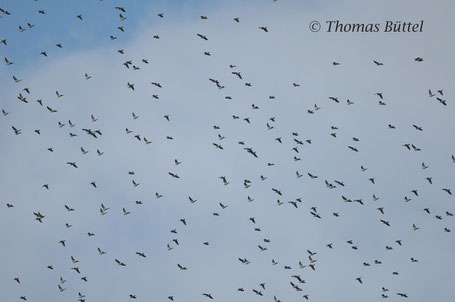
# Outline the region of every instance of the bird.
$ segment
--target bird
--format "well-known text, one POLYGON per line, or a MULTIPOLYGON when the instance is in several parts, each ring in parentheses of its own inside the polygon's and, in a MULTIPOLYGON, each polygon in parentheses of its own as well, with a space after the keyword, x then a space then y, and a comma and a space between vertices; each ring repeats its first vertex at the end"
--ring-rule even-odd
POLYGON ((445 188, 441 189, 450 195, 452 195, 452 194, 451 190, 447 188, 445 188))
POLYGON ((337 103, 339 103, 339 101, 337 97, 331 97, 333 96, 329 97, 329 99, 337 103))
POLYGON ((220 176, 219 178, 222 180, 224 185, 228 185, 229 183, 226 178, 225 176, 220 176))
POLYGON ((416 130, 423 131, 423 128, 414 124, 412 125, 416 130))
POLYGON ((5 56, 4 60, 7 65, 11 65, 15 63, 11 61, 9 61, 5 56))
POLYGON ((71 269, 75 271, 79 274, 80 274, 80 272, 79 267, 72 267, 71 269))
POLYGON ((137 255, 141 257, 146 258, 146 255, 142 252, 136 252, 137 255))
POLYGON ((313 175, 313 174, 308 172, 308 174, 307 172, 308 176, 312 179, 315 179, 319 177, 317 175, 313 175))
POLYGON ((210 299, 213 299, 212 295, 209 293, 204 293, 201 295, 205 296, 210 299))
POLYGON ((69 207, 68 205, 64 205, 65 209, 70 212, 75 210, 74 209, 74 208, 69 207))
POLYGON ((167 173, 173 178, 180 178, 179 175, 169 172, 167 173))
POLYGON ((13 126, 12 125, 13 132, 14 130, 15 135, 18 135, 22 133, 21 131, 23 130, 19 129, 18 129, 13 126))
POLYGON ((56 113, 57 111, 57 110, 50 108, 52 107, 46 106, 47 109, 52 113, 56 113))
POLYGON ((381 219, 380 221, 387 226, 391 226, 390 225, 389 221, 386 221, 381 219))
POLYGON ((117 259, 115 259, 115 262, 120 266, 126 266, 126 264, 117 259))
POLYGON ((272 187, 272 191, 273 191, 277 194, 281 196, 282 196, 282 194, 280 190, 273 188, 272 187))

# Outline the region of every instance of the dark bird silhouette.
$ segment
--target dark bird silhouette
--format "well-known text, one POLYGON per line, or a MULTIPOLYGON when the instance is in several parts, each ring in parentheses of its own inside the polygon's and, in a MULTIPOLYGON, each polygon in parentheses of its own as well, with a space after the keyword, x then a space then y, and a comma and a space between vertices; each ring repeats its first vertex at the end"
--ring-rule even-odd
POLYGON ((208 40, 208 39, 205 35, 199 34, 197 34, 197 36, 204 40, 208 40))
POLYGON ((120 266, 126 266, 126 264, 117 259, 115 259, 115 262, 120 266))

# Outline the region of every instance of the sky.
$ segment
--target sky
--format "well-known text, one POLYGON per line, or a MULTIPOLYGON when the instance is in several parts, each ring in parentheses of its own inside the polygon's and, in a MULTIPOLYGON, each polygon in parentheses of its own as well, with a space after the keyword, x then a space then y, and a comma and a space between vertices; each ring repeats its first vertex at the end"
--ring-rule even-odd
POLYGON ((0 54, 0 108, 5 111, 0 116, 0 301, 78 301, 164 301, 210 301, 205 292, 218 301, 307 301, 364 301, 399 300, 426 301, 451 301, 454 293, 455 208, 454 203, 455 143, 453 139, 453 54, 455 50, 451 17, 455 4, 449 1, 294 1, 97 1, 0 1, 0 7, 11 14, 0 13, 0 54), (327 32, 327 21, 333 20, 346 24, 379 24, 379 32, 327 32), (383 32, 386 20, 419 23, 423 20, 422 32, 383 32), (310 22, 319 21, 321 31, 311 32, 310 22), (99 130, 95 138, 82 129, 99 130), (35 219, 38 212, 45 216, 41 223, 35 219), (101 203, 109 209, 101 216, 101 203))

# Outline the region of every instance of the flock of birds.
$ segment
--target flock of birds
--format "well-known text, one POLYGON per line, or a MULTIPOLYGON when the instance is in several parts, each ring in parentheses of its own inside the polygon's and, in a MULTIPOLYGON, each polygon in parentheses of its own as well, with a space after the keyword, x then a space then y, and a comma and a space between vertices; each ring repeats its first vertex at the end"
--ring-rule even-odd
MULTIPOLYGON (((252 232, 262 234, 261 242, 247 242, 256 247, 259 253, 267 253, 270 266, 283 268, 287 275, 288 290, 297 292, 302 300, 312 300, 311 283, 305 280, 311 273, 318 270, 320 249, 337 250, 338 245, 328 241, 324 247, 309 247, 301 251, 302 260, 282 259, 278 261, 279 255, 274 255, 273 238, 269 238, 265 230, 268 222, 264 221, 261 227, 257 216, 245 217, 252 226, 252 232)), ((329 190, 338 190, 350 186, 349 182, 320 175, 315 171, 299 171, 299 164, 306 161, 305 148, 313 145, 314 140, 308 137, 303 138, 297 130, 287 135, 278 132, 280 117, 272 116, 265 122, 264 129, 277 134, 270 143, 281 145, 292 142, 290 161, 294 164, 293 177, 311 182, 310 186, 324 185, 329 190)), ((48 119, 53 119, 59 112, 53 105, 36 95, 19 74, 10 73, 12 84, 19 88, 16 102, 24 106, 37 106, 51 113, 48 119)), ((56 127, 68 130, 68 136, 84 142, 88 140, 102 140, 105 130, 96 127, 98 118, 92 113, 90 119, 93 126, 81 126, 74 122, 77 118, 55 122, 56 127)), ((383 205, 377 193, 371 194, 371 199, 349 196, 341 193, 338 200, 347 204, 365 206, 374 203, 373 211, 377 214, 377 221, 387 228, 393 228, 395 222, 388 218, 388 207, 383 205)), ((270 176, 259 174, 256 179, 236 179, 224 175, 216 176, 221 184, 245 195, 245 201, 249 204, 260 202, 247 191, 259 182, 266 182, 270 176)), ((90 296, 84 291, 85 285, 77 287, 63 277, 69 271, 51 264, 43 264, 42 269, 56 272, 55 291, 62 293, 70 289, 76 293, 75 300, 81 302, 90 301, 90 296)), ((48 129, 26 129, 15 123, 15 111, 7 109, 8 103, 2 101, 2 136, 14 135, 19 141, 25 132, 31 132, 39 136, 48 129)), ((276 202, 276 206, 297 210, 306 207, 307 201, 304 196, 290 200, 289 195, 280 187, 271 184, 264 190, 276 202)), ((169 231, 170 239, 162 248, 171 254, 177 249, 185 249, 184 238, 178 237, 181 228, 191 228, 191 219, 181 217, 169 231)), ((220 131, 225 130, 231 134, 228 126, 206 125, 219 133, 206 146, 223 155, 235 149, 220 131)), ((261 281, 256 287, 239 286, 232 291, 272 299, 276 302, 285 300, 277 294, 270 292, 270 284, 261 281)), ((131 207, 144 205, 143 201, 135 200, 133 205, 112 206, 106 201, 100 202, 98 209, 99 215, 104 216, 116 210, 124 216, 135 216, 135 211, 131 207)), ((447 198, 453 195, 452 188, 440 185, 429 172, 431 168, 422 155, 420 166, 424 180, 447 198)), ((445 223, 440 232, 447 234, 451 233, 453 224, 453 206, 440 213, 434 213, 430 206, 420 210, 445 223)), ((118 56, 125 57, 122 64, 124 69, 136 71, 148 65, 153 58, 141 58, 137 60, 128 57, 128 49, 121 48, 116 51, 118 56)), ((384 299, 414 297, 407 288, 391 289, 385 285, 378 285, 378 296, 384 299)), ((245 154, 246 162, 261 160, 264 151, 240 139, 237 143, 245 154)), ((126 267, 129 263, 123 259, 128 256, 115 254, 98 246, 93 252, 93 257, 110 257, 113 266, 126 267)), ((335 219, 344 215, 341 211, 321 211, 319 205, 310 205, 308 212, 310 219, 325 220, 330 216, 335 219)), ((175 158, 164 182, 179 181, 183 178, 180 172, 187 162, 175 158)), ((128 8, 118 6, 110 8, 118 17, 117 31, 122 34, 127 30, 128 8)), ((451 105, 442 88, 431 88, 425 97, 444 107, 451 105)), ((39 208, 39 204, 29 204, 30 216, 39 224, 48 224, 48 214, 39 208)), ((85 283, 90 284, 90 276, 84 274, 77 256, 71 256, 69 260, 72 265, 70 269, 85 283)), ((131 136, 133 140, 152 147, 156 142, 132 130, 125 124, 123 135, 131 136)), ((244 80, 245 75, 232 63, 226 66, 229 74, 246 87, 252 87, 254 83, 244 80)), ((217 210, 211 214, 216 217, 233 208, 241 210, 241 206, 235 206, 226 201, 216 201, 217 210)), ((233 255, 232 266, 239 265, 247 266, 256 261, 255 256, 233 255)), ((325 106, 344 103, 349 106, 355 106, 356 102, 336 96, 327 96, 325 106)), ((208 76, 206 85, 222 93, 227 85, 220 80, 208 76)), ((149 95, 155 101, 160 101, 160 95, 156 92, 166 88, 166 82, 150 81, 154 92, 149 95)), ((215 289, 200 289, 200 297, 211 300, 223 300, 215 289)), ((80 146, 80 152, 83 156, 95 154, 100 157, 110 150, 103 150, 102 144, 93 150, 80 146)), ((3 59, 6 72, 12 72, 18 58, 11 52, 3 59)), ((418 199, 421 188, 413 188, 401 201, 411 204, 418 199)), ((353 137, 351 142, 343 148, 356 153, 362 152, 359 137, 353 137)), ((398 238, 392 243, 385 245, 384 250, 389 251, 406 246, 406 238, 398 238)), ((248 116, 227 113, 234 123, 238 121, 249 125, 255 122, 248 116)), ((39 284, 39 280, 24 280, 19 270, 17 275, 8 277, 20 287, 25 282, 39 284)), ((407 151, 424 153, 424 146, 406 142, 401 147, 407 151)), ((380 106, 387 106, 386 92, 374 91, 372 95, 380 106)), ((18 25, 18 34, 26 31, 39 30, 40 24, 27 23, 18 25)), ((1 53, 8 53, 8 48, 21 46, 11 44, 8 37, 0 37, 1 53)), ((148 185, 138 181, 134 170, 130 169, 127 173, 134 188, 148 185)), ((167 297, 157 297, 157 300, 184 301, 189 299, 170 292, 167 297)), ((364 268, 381 265, 385 260, 373 259, 369 261, 358 260, 364 268)), ((79 162, 69 159, 65 163, 71 169, 90 169, 79 162)), ((62 209, 75 217, 79 214, 75 206, 63 202, 62 209)), ((352 278, 352 287, 370 282, 360 274, 352 278)), ((191 267, 180 261, 168 270, 191 271, 191 267)), ((315 104, 304 112, 309 116, 316 115, 324 106, 315 104)), ((57 87, 51 87, 55 92, 55 98, 64 103, 67 95, 57 87)), ((210 43, 210 37, 203 33, 194 33, 194 38, 203 43, 210 43)), ((348 238, 345 243, 354 251, 358 250, 361 242, 348 238)), ((1 19, 14 18, 14 12, 0 7, 1 19)), ((132 80, 125 83, 123 88, 136 94, 137 86, 132 80)), ((9 200, 4 206, 9 215, 14 215, 15 203, 9 200)), ((268 35, 273 29, 259 24, 257 34, 268 35)), ((338 126, 331 125, 329 135, 335 140, 340 132, 338 126)), ((187 196, 187 202, 195 208, 199 205, 198 199, 183 192, 187 196)), ((26 301, 41 301, 31 295, 20 294, 18 299, 26 301)), ((138 249, 134 254, 141 259, 149 259, 149 253, 138 249)), ((302 89, 304 84, 297 81, 289 83, 289 89, 302 89)), ((367 175, 368 168, 359 161, 358 174, 367 175)), ((419 266, 419 260, 409 251, 409 263, 419 266)), ((67 248, 68 239, 60 239, 54 246, 67 248)), ((425 131, 422 125, 416 123, 409 126, 420 133, 425 131)), ((118 298, 144 300, 132 291, 128 296, 118 298)), ((424 58, 416 57, 409 60, 411 64, 423 64, 424 58)), ((418 220, 409 227, 410 233, 420 230, 418 220)), ((160 201, 166 199, 165 195, 155 191, 153 198, 160 201)), ((378 179, 370 174, 365 179, 374 186, 378 179)), ((384 127, 388 131, 397 131, 398 126, 391 123, 384 127)), ((42 190, 53 190, 53 183, 42 183, 42 190)), ((447 165, 455 165, 455 155, 447 156, 447 165)), ((373 59, 371 64, 380 68, 387 63, 373 59)), ((88 71, 81 76, 87 81, 93 81, 92 74, 88 71)), ((43 49, 37 56, 50 57, 52 52, 43 49)), ((163 119, 169 123, 173 122, 173 114, 164 114, 163 119)), ((143 115, 132 112, 128 113, 134 122, 143 115)), ((90 188, 99 189, 99 184, 94 180, 87 183, 90 188)), ((241 18, 233 16, 232 21, 236 27, 242 23, 241 18)), ((46 18, 47 11, 43 8, 34 12, 46 18)), ((260 112, 260 105, 251 104, 251 111, 260 112)), ((343 63, 333 61, 328 63, 337 69, 343 63)), ((50 146, 44 151, 52 154, 59 151, 50 146)), ((77 21, 85 22, 84 14, 76 14, 77 21)), ((120 39, 115 33, 106 38, 113 41, 120 39)), ((207 247, 217 243, 203 240, 202 245, 207 247)), ((226 102, 232 101, 233 95, 222 95, 226 102)), ((54 226, 69 229, 74 225, 67 221, 64 226, 54 226)), ((166 13, 157 13, 155 18, 166 19, 166 13)), ((266 160, 266 168, 279 164, 266 160)), ((65 49, 64 43, 56 43, 54 47, 65 49)), ((1 289, 10 288, 13 284, 1 284, 1 289)), ((267 101, 274 102, 277 97, 270 95, 267 101)), ((208 16, 201 15, 200 22, 208 20, 208 16)), ((204 51, 203 56, 212 56, 211 51, 204 51)), ((175 139, 169 134, 165 139, 170 142, 175 139)), ((88 231, 86 236, 94 237, 96 233, 88 231)), ((199 171, 186 171, 186 174, 197 174, 199 171)), ((393 270, 392 275, 397 276, 400 272, 393 270)), ((154 35, 153 39, 160 39, 160 35, 154 35)), ((177 184, 175 190, 180 190, 177 184)), ((436 199, 440 196, 435 193, 436 199)))

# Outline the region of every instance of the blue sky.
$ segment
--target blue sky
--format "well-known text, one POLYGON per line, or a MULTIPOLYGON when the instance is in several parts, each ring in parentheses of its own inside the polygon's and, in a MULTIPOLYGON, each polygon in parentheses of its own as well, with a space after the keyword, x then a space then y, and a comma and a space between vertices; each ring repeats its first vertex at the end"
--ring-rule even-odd
POLYGON ((193 301, 210 300, 201 294, 210 293, 215 300, 258 301, 300 301, 307 294, 310 301, 380 301, 383 293, 395 302, 404 299, 396 293, 406 293, 412 301, 449 301, 453 296, 455 231, 453 197, 442 189, 454 189, 453 92, 453 41, 449 38, 454 26, 449 22, 454 6, 446 0, 437 5, 398 0, 367 4, 362 1, 252 1, 177 1, 36 1, 0 1, 0 8, 12 12, 0 18, 0 40, 7 39, 7 46, 0 44, 1 108, 9 114, 0 116, 0 237, 3 243, 0 252, 0 301, 14 301, 25 295, 28 301, 77 300, 79 291, 90 301, 130 301, 133 294, 137 301, 158 300, 193 301), (339 20, 346 23, 383 23, 387 20, 426 22, 423 33, 325 33, 325 20, 339 20), (322 25, 321 31, 313 34, 307 25, 317 19, 322 25), (299 284, 294 275, 302 276, 301 291, 294 290, 289 283, 299 284), (121 21, 115 6, 125 7, 125 21, 121 21), (102 135, 90 136, 81 129, 101 130, 102 135), (308 250, 314 252, 315 270, 311 270, 308 250), (34 219, 37 211, 45 215, 42 224, 34 219), (404 144, 412 144, 422 151, 407 150, 404 144), (110 208, 105 215, 100 215, 101 204, 110 208), (244 148, 252 148, 258 155, 257 159, 244 148), (252 262, 244 265, 237 258, 246 258, 252 262), (115 258, 127 264, 124 268, 116 264, 115 258), (17 95, 25 96, 28 103, 19 101, 17 95), (337 186, 329 190, 324 180, 337 186), (343 197, 364 202, 344 202, 343 197), (5 65, 4 56, 15 64, 5 65), (262 290, 263 296, 256 295, 253 290, 262 290), (218 80, 221 90, 209 78, 218 80), (321 218, 313 217, 314 207, 321 218), (98 246, 107 254, 98 255, 98 246), (16 136, 12 126, 22 131, 16 136), (123 63, 132 60, 128 70, 123 63), (252 184, 245 189, 245 178, 252 184), (66 163, 75 161, 77 169, 66 163), (224 186, 221 175, 230 183, 224 186), (80 262, 72 264, 71 255, 80 262), (267 33, 257 27, 267 26, 267 33), (13 75, 22 81, 15 84, 13 75), (312 180, 307 173, 319 176, 312 180), (374 60, 385 64, 377 67, 374 60), (126 83, 134 84, 134 92, 126 83))

